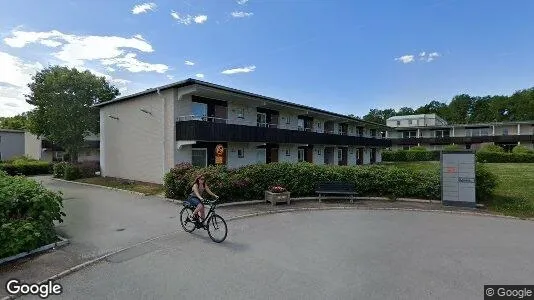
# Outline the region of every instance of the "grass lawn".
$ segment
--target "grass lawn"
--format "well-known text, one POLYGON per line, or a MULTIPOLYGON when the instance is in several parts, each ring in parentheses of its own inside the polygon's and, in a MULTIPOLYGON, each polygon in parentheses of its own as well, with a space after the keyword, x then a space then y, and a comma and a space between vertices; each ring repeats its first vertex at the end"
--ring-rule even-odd
POLYGON ((120 179, 105 177, 94 177, 90 178, 87 178, 75 180, 75 181, 80 182, 98 185, 127 190, 138 192, 142 193, 146 195, 153 195, 163 193, 164 189, 163 185, 156 184, 143 182, 120 179))
MULTIPOLYGON (((521 217, 534 217, 534 163, 486 163, 485 166, 498 177, 498 183, 494 193, 494 199, 486 204, 490 210, 501 213, 521 217)), ((390 165, 422 171, 434 171, 439 168, 439 162, 435 161, 429 162, 384 162, 383 165, 390 165)))

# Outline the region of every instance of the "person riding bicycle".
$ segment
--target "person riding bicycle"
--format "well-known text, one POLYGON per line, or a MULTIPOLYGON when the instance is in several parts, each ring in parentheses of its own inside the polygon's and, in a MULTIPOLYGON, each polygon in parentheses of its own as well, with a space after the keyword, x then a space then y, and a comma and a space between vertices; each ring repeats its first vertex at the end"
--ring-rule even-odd
POLYGON ((193 222, 198 221, 202 222, 205 218, 204 211, 204 202, 203 204, 204 199, 201 195, 205 192, 216 198, 220 198, 210 190, 205 180, 205 176, 202 174, 196 177, 192 187, 192 191, 188 197, 186 201, 195 208, 192 218, 190 216, 189 220, 193 222), (199 221, 199 217, 201 218, 199 221))

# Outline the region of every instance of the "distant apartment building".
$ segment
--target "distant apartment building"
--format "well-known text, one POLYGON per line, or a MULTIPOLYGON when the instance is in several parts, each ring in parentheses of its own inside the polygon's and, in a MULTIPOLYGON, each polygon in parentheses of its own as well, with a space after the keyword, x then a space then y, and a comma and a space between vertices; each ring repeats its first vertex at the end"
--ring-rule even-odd
POLYGON ((389 140, 381 138, 386 126, 322 110, 193 79, 181 81, 95 105, 100 108, 100 163, 103 176, 131 179, 159 183, 163 182, 164 174, 179 163, 189 163, 201 167, 218 164, 234 168, 257 163, 286 162, 308 162, 316 164, 345 165, 361 165, 381 162, 381 149, 391 146, 389 140))
MULTIPOLYGON (((45 138, 39 137, 28 132, 23 133, 23 154, 31 158, 39 160, 52 162, 53 161, 63 161, 66 153, 65 149, 54 144, 45 138)), ((78 155, 78 162, 91 161, 99 161, 100 157, 100 152, 99 135, 93 135, 86 136, 84 144, 78 155)))
POLYGON ((26 132, 20 130, 0 129, 0 161, 4 161, 9 160, 17 156, 24 156, 24 133, 26 132))
POLYGON ((417 115, 395 116, 386 120, 387 127, 392 127, 386 131, 386 137, 390 139, 392 143, 391 150, 398 150, 403 149, 407 150, 415 146, 421 146, 425 147, 429 150, 442 150, 446 145, 456 144, 462 149, 478 149, 484 144, 489 143, 499 145, 508 151, 517 145, 523 145, 534 150, 534 121, 504 122, 487 123, 465 124, 448 124, 448 122, 435 114, 421 114, 417 115))

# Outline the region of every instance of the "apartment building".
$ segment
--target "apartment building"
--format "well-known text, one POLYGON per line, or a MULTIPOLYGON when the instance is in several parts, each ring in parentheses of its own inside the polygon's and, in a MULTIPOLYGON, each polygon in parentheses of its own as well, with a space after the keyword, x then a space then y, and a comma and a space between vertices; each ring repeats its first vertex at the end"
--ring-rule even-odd
POLYGON ((377 163, 381 161, 381 149, 392 146, 389 140, 382 138, 385 126, 330 112, 210 83, 193 79, 185 80, 94 105, 100 108, 100 163, 103 176, 131 179, 158 183, 162 183, 164 174, 179 163, 190 163, 196 166, 223 164, 231 168, 260 163, 305 161, 316 164, 352 165, 377 163))
POLYGON ((4 129, 0 129, 0 161, 4 161, 9 160, 14 157, 24 155, 24 131, 18 130, 4 129))
POLYGON ((517 145, 524 145, 534 150, 534 121, 503 122, 468 124, 449 124, 445 120, 434 114, 426 114, 422 115, 417 115, 397 116, 390 118, 386 121, 390 129, 386 132, 386 136, 392 141, 391 150, 409 149, 415 146, 423 146, 430 150, 441 150, 446 146, 452 144, 458 145, 463 149, 478 149, 483 145, 489 143, 499 145, 509 152, 517 145))
MULTIPOLYGON (((23 133, 23 153, 28 157, 39 160, 51 162, 54 161, 63 161, 66 153, 65 149, 54 144, 45 138, 27 132, 23 133)), ((91 161, 92 162, 99 161, 100 157, 100 148, 99 135, 92 134, 86 137, 83 146, 78 155, 78 161, 81 162, 91 161)))

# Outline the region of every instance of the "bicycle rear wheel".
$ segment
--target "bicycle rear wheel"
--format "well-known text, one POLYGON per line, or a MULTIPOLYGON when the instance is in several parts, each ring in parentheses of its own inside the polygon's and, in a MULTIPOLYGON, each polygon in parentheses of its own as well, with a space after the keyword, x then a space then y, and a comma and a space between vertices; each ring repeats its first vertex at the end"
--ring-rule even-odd
POLYGON ((207 224, 208 228, 208 233, 211 239, 215 242, 219 243, 225 240, 227 236, 227 226, 225 220, 220 216, 216 214, 214 214, 214 215, 210 217, 207 224))
POLYGON ((184 230, 189 233, 193 232, 196 227, 194 222, 189 221, 189 217, 193 215, 193 209, 188 207, 185 207, 181 210, 180 215, 180 219, 181 225, 184 230))

